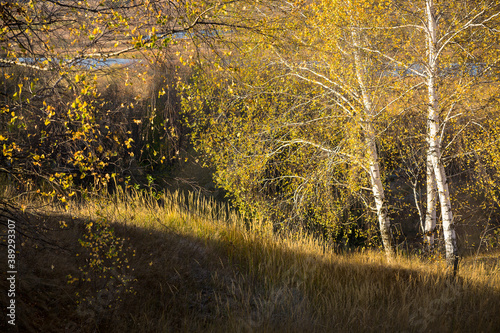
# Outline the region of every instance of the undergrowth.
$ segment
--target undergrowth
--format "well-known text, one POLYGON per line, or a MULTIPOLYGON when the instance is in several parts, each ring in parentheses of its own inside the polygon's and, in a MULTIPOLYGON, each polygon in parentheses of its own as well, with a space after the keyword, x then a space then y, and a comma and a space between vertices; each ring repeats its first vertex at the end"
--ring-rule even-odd
POLYGON ((19 260, 19 332, 178 332, 381 332, 497 332, 500 328, 500 270, 497 253, 463 258, 457 277, 450 277, 443 262, 400 255, 389 263, 378 250, 336 254, 318 240, 299 233, 276 236, 269 225, 257 221, 250 225, 224 206, 193 194, 136 192, 127 194, 121 192, 111 197, 97 197, 83 204, 71 203, 67 211, 55 211, 37 216, 28 214, 23 219, 41 230, 45 241, 25 237, 19 260))

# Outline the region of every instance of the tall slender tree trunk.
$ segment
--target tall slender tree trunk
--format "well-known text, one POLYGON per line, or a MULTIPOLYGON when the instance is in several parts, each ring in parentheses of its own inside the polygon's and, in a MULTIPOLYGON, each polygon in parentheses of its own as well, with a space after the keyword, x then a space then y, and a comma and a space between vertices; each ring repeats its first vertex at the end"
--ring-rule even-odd
POLYGON ((433 249, 434 245, 434 241, 436 224, 436 213, 437 195, 436 180, 434 172, 434 168, 432 162, 430 154, 427 154, 427 181, 426 185, 427 191, 427 206, 425 218, 424 235, 424 240, 425 246, 429 251, 433 249))
POLYGON ((450 195, 445 170, 441 160, 441 140, 439 132, 440 127, 439 106, 437 87, 436 83, 439 55, 436 50, 437 40, 437 26, 434 11, 434 5, 433 0, 426 0, 427 23, 428 49, 428 76, 427 80, 428 94, 428 136, 429 144, 428 157, 432 166, 436 182, 435 182, 440 202, 443 227, 443 232, 445 240, 446 256, 447 264, 456 271, 458 267, 458 258, 457 251, 456 236, 451 206, 450 195))
POLYGON ((388 214, 387 204, 385 200, 384 188, 381 179, 378 155, 373 128, 370 128, 366 131, 371 133, 366 136, 368 152, 370 157, 369 166, 370 178, 375 205, 382 241, 387 257, 390 258, 394 256, 394 252, 392 243, 391 226, 390 220, 388 214))
POLYGON ((373 125, 374 111, 372 105, 372 101, 367 89, 365 81, 365 69, 359 49, 360 43, 360 38, 355 27, 352 27, 351 34, 353 43, 356 76, 361 92, 364 111, 363 114, 362 125, 365 138, 365 142, 368 155, 369 171, 370 179, 375 205, 382 241, 386 254, 389 259, 393 257, 394 253, 391 234, 391 225, 388 213, 387 204, 385 198, 385 193, 382 182, 380 171, 379 156, 376 144, 376 132, 373 125))

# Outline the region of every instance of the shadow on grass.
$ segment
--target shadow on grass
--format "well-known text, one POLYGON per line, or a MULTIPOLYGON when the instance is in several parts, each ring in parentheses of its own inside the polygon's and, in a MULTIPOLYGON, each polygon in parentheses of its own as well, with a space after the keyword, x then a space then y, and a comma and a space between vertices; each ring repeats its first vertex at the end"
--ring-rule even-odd
MULTIPOLYGON (((98 271, 85 275, 92 256, 83 254, 80 243, 89 222, 65 216, 26 216, 23 220, 38 228, 44 240, 23 237, 19 245, 16 302, 16 332, 175 332, 179 331, 202 332, 338 332, 342 331, 371 332, 389 331, 410 332, 496 332, 500 327, 500 296, 499 289, 461 279, 453 280, 438 272, 428 273, 389 265, 363 262, 360 257, 331 259, 299 252, 266 242, 204 239, 183 235, 168 229, 161 231, 136 227, 129 223, 112 225, 116 235, 136 252, 124 250, 125 261, 108 271, 109 278, 101 278, 98 271), (125 287, 115 282, 118 275, 131 280, 125 287)), ((0 296, 3 310, 9 299, 4 291, 0 296)), ((11 329, 3 315, 0 330, 11 329)), ((0 282, 1 290, 7 290, 7 282, 4 276, 0 282)))

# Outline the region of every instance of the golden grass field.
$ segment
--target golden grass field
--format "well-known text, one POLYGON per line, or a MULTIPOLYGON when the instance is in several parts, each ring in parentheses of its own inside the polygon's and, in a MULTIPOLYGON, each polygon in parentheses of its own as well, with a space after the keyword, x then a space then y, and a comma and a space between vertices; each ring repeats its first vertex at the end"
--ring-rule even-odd
MULTIPOLYGON (((17 327, 20 332, 498 332, 500 328, 500 278, 499 253, 463 258, 458 276, 454 279, 446 270, 443 262, 400 255, 389 264, 382 254, 374 250, 344 254, 335 253, 316 240, 301 234, 275 236, 268 225, 256 223, 250 227, 225 207, 192 194, 166 193, 155 199, 145 191, 131 194, 119 193, 113 197, 95 198, 83 204, 72 203, 67 210, 54 210, 36 215, 26 213, 17 223, 28 222, 42 232, 34 239, 25 238, 19 254, 17 327)), ((7 281, 2 278, 0 283, 3 291, 7 281)))

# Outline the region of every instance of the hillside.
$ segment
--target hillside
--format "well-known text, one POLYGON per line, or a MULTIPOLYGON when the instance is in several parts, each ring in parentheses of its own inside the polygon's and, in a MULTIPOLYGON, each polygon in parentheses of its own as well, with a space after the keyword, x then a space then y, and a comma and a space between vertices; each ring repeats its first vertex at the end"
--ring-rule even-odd
MULTIPOLYGON (((150 194, 137 193, 115 197, 95 199, 83 205, 73 205, 67 210, 36 215, 26 214, 17 222, 30 227, 27 232, 41 231, 36 238, 24 238, 18 264, 18 332, 220 332, 378 332, 382 331, 417 332, 496 332, 500 327, 500 276, 499 255, 463 258, 457 278, 448 275, 442 261, 399 256, 390 264, 381 253, 367 251, 340 255, 307 236, 289 234, 277 238, 265 224, 246 228, 244 222, 225 208, 191 194, 185 197, 177 193, 160 195, 153 199, 150 194)), ((6 291, 6 279, 2 277, 1 288, 6 291)), ((2 293, 2 305, 6 295, 2 293)))

